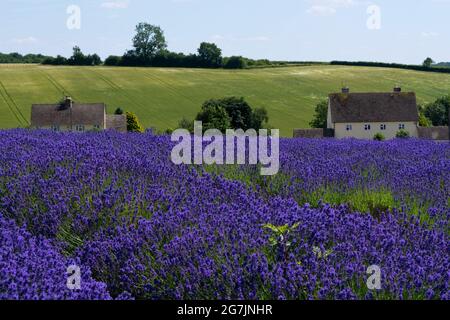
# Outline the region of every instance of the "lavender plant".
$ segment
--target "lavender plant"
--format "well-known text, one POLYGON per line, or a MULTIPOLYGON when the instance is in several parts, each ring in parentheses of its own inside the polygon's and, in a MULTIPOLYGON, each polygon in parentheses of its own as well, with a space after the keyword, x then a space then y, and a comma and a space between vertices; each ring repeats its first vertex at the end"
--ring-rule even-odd
POLYGON ((0 131, 0 226, 2 250, 0 265, 2 269, 1 298, 33 299, 118 298, 155 299, 449 299, 449 241, 448 234, 450 182, 450 146, 412 139, 379 143, 371 141, 281 140, 281 173, 273 178, 256 175, 258 167, 246 166, 217 168, 173 165, 170 160, 172 144, 169 137, 108 132, 77 134, 20 130, 0 131), (75 262, 84 267, 87 284, 86 290, 76 296, 64 289, 66 264, 75 262), (367 286, 367 267, 378 265, 382 273, 381 290, 370 290, 367 286), (26 244, 15 250, 12 246, 20 235, 26 238, 26 244), (35 266, 41 263, 45 265, 49 272, 35 266))

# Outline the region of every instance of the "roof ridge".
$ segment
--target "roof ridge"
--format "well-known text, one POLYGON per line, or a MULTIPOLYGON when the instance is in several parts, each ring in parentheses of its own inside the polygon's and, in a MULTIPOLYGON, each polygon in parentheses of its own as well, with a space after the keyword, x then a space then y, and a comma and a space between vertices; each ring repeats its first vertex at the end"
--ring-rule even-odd
POLYGON ((373 94, 384 94, 388 95, 394 94, 398 95, 411 94, 415 94, 415 92, 413 91, 406 91, 402 92, 351 92, 347 93, 339 92, 331 93, 328 95, 352 95, 373 94))

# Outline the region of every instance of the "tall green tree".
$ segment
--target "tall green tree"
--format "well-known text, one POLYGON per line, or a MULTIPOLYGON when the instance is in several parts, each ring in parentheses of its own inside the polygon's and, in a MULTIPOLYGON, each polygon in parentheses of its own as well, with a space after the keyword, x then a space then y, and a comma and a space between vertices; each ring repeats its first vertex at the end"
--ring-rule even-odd
POLYGON ((203 125, 203 130, 205 131, 211 129, 215 129, 220 130, 223 134, 227 129, 231 128, 231 120, 225 109, 219 104, 212 100, 209 100, 203 104, 202 109, 195 119, 198 121, 202 121, 203 125))
POLYGON ((102 64, 102 61, 99 55, 98 54, 88 55, 90 61, 89 61, 92 65, 97 66, 102 64))
POLYGON ((427 68, 431 68, 434 63, 435 63, 433 59, 429 57, 425 59, 423 63, 423 66, 427 68))
POLYGON ((431 120, 433 126, 445 126, 449 125, 449 119, 450 99, 450 95, 449 95, 439 98, 434 102, 427 105, 424 110, 423 113, 427 118, 431 120))
POLYGON ((73 53, 71 57, 69 59, 69 64, 74 65, 84 65, 86 57, 85 56, 81 50, 80 47, 76 46, 74 47, 73 48, 73 53))
POLYGON ((323 100, 316 105, 314 117, 312 121, 310 122, 310 126, 313 128, 321 128, 326 129, 327 127, 328 106, 328 102, 327 100, 323 100))
POLYGON ((216 44, 204 42, 200 44, 198 51, 198 53, 199 59, 203 66, 208 67, 216 68, 221 67, 222 63, 222 52, 220 48, 218 48, 216 44))
POLYGON ((162 53, 167 47, 166 40, 162 29, 158 26, 153 25, 146 23, 139 23, 136 27, 136 34, 133 39, 133 45, 135 49, 136 55, 142 59, 150 59, 157 55, 162 53))
MULTIPOLYGON (((235 97, 226 97, 228 98, 216 99, 212 99, 208 100, 203 104, 201 112, 197 115, 196 120, 203 122, 203 126, 205 130, 214 128, 223 131, 227 129, 241 129, 245 131, 249 129, 260 130, 268 124, 269 117, 266 109, 260 108, 253 110, 243 97, 239 98, 235 97)), ((179 123, 180 127, 192 130, 193 126, 185 118, 179 123)))
POLYGON ((210 100, 211 102, 216 103, 220 105, 225 109, 231 120, 231 128, 236 129, 240 129, 247 130, 252 127, 253 113, 252 109, 242 96, 239 98, 235 97, 228 97, 223 99, 215 100, 210 100))

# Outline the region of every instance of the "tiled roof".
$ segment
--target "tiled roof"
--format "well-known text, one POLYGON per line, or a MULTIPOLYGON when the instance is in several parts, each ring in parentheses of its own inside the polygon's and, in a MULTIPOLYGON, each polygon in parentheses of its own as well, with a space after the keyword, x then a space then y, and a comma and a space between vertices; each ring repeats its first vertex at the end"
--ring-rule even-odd
POLYGON ((64 104, 38 104, 32 105, 31 116, 31 122, 32 126, 37 127, 56 125, 66 126, 79 125, 98 125, 103 127, 105 123, 106 106, 102 103, 91 104, 73 103, 71 107, 69 108, 64 107, 64 104))
POLYGON ((329 95, 332 121, 333 123, 364 122, 418 122, 419 118, 415 93, 409 93, 394 92, 390 93, 334 93, 329 95))

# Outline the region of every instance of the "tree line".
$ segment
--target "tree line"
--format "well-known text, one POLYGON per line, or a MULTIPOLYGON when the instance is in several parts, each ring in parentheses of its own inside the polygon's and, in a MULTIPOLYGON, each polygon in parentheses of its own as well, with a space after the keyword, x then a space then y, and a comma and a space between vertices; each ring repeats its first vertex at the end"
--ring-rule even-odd
POLYGON ((77 45, 73 49, 73 53, 70 58, 66 58, 59 55, 56 57, 48 57, 42 61, 42 64, 47 65, 60 65, 83 66, 95 66, 103 64, 103 62, 98 54, 92 54, 85 55, 77 45))
POLYGON ((25 64, 36 64, 41 63, 46 59, 50 57, 40 54, 32 54, 22 55, 16 52, 13 53, 6 54, 4 53, 0 53, 0 63, 7 64, 11 63, 12 64, 22 63, 25 64))
POLYGON ((122 56, 109 56, 105 61, 105 65, 112 66, 144 66, 163 67, 214 68, 243 69, 250 65, 270 65, 270 60, 252 60, 241 56, 223 57, 221 49, 215 43, 201 42, 196 54, 186 54, 173 52, 167 49, 168 45, 164 35, 164 31, 160 27, 146 23, 139 23, 136 27, 136 33, 132 40, 133 45, 133 49, 129 50, 122 56))
POLYGON ((419 71, 431 72, 446 73, 450 73, 450 68, 446 67, 441 64, 434 64, 434 62, 431 58, 427 58, 422 65, 412 65, 393 63, 371 62, 357 61, 359 62, 343 61, 331 61, 330 64, 332 65, 355 66, 377 67, 392 68, 412 70, 419 71))
POLYGON ((111 55, 103 62, 97 54, 88 55, 84 55, 79 47, 74 48, 73 54, 70 58, 66 58, 59 55, 56 57, 46 57, 40 63, 50 65, 77 65, 94 66, 102 64, 109 66, 134 66, 157 67, 175 67, 198 68, 210 68, 243 69, 249 67, 269 66, 273 63, 266 59, 254 60, 240 56, 222 57, 222 51, 215 43, 202 42, 195 54, 176 53, 169 50, 163 31, 160 27, 146 23, 139 23, 136 27, 136 33, 132 40, 133 45, 133 49, 127 51, 124 55, 120 56, 111 55))

